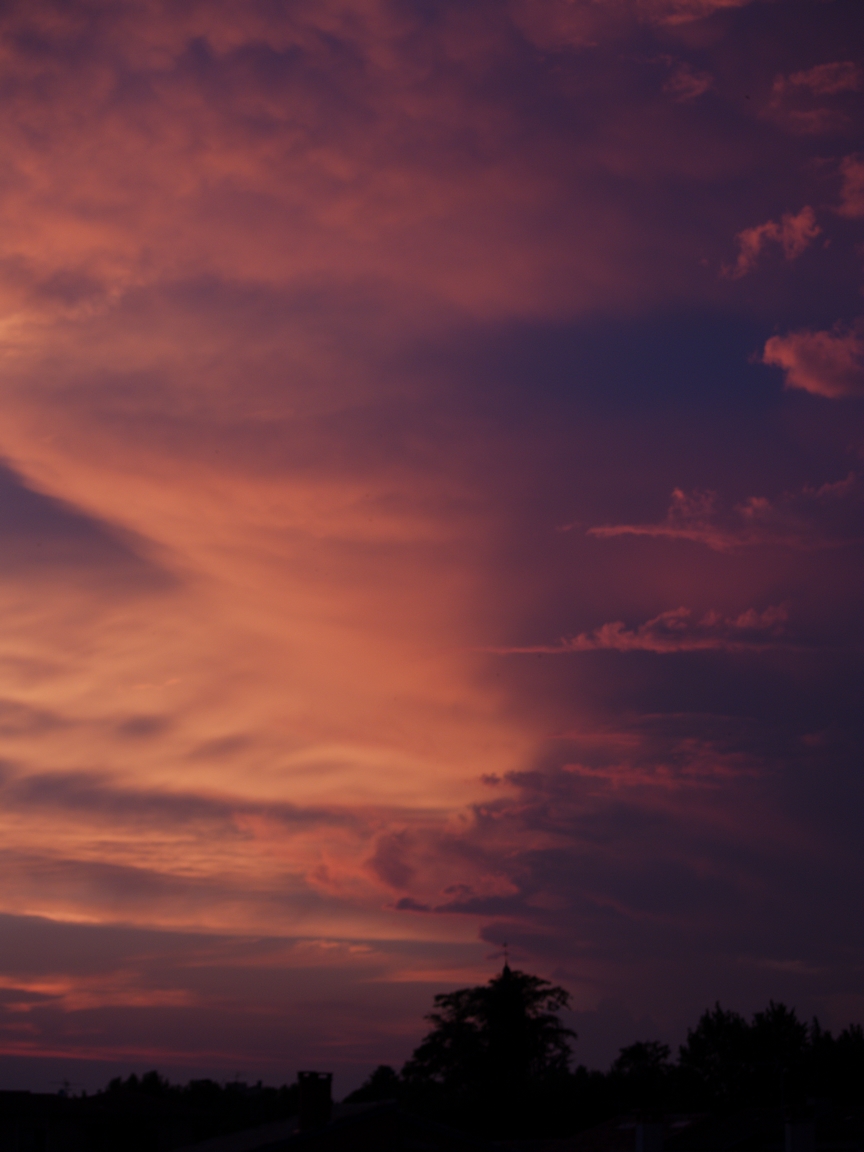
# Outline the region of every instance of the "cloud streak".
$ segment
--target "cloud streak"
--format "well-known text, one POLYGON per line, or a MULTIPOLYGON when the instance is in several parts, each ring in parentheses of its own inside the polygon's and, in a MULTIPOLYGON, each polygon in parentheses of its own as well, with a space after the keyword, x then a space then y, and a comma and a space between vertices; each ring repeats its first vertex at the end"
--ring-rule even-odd
POLYGON ((518 647, 492 650, 499 654, 562 654, 602 650, 613 650, 621 652, 644 651, 664 654, 669 653, 712 650, 732 652, 763 649, 781 643, 789 612, 782 606, 772 606, 760 612, 750 609, 733 618, 725 618, 714 610, 696 619, 691 609, 684 606, 664 612, 634 629, 628 629, 623 621, 607 623, 591 632, 563 639, 556 645, 518 647))
POLYGON ((778 499, 752 496, 730 509, 722 506, 716 493, 708 491, 687 493, 675 488, 665 519, 659 523, 597 526, 587 529, 588 535, 602 540, 623 536, 640 536, 700 543, 718 552, 748 547, 771 546, 808 550, 842 546, 860 539, 861 482, 857 474, 851 471, 844 479, 823 484, 817 488, 807 486, 799 492, 783 493, 778 499))

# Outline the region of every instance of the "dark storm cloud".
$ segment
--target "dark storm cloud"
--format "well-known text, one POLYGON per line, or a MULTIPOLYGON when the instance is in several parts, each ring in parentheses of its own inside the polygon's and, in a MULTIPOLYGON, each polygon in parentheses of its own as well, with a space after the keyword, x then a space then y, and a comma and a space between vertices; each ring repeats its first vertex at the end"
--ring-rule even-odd
MULTIPOLYGON (((788 658, 713 652, 660 655, 651 650, 573 651, 566 658, 591 673, 599 699, 604 665, 609 676, 607 727, 552 740, 535 768, 487 781, 490 797, 463 838, 443 838, 436 855, 450 859, 466 883, 448 900, 445 884, 420 868, 396 906, 406 914, 447 912, 487 918, 482 934, 490 944, 507 938, 526 957, 539 955, 586 1000, 604 994, 619 1012, 632 1003, 652 1005, 654 1032, 673 1040, 713 996, 749 1008, 774 994, 842 1025, 862 1009, 855 990, 864 959, 864 938, 856 925, 862 870, 859 824, 861 737, 858 696, 862 676, 860 628, 844 644, 788 658), (625 700, 634 711, 627 717, 617 710, 625 700), (498 878, 498 892, 488 892, 490 875, 498 878)), ((435 856, 428 848, 406 855, 408 865, 435 856)))
POLYGON ((709 740, 705 717, 649 720, 629 730, 640 737, 636 750, 611 744, 605 755, 582 763, 562 744, 556 754, 561 765, 514 776, 518 794, 481 807, 469 838, 478 854, 474 868, 506 874, 515 889, 510 895, 472 895, 469 890, 453 900, 423 904, 408 896, 396 905, 407 912, 459 912, 488 918, 482 934, 491 943, 507 938, 527 956, 541 954, 581 990, 601 989, 620 1003, 632 1002, 633 986, 642 985, 662 1029, 675 1031, 706 1004, 708 982, 721 999, 751 1003, 774 986, 807 1010, 824 1012, 854 991, 864 957, 864 940, 853 911, 863 895, 854 877, 861 874, 860 847, 851 827, 838 840, 837 830, 813 820, 806 781, 816 772, 836 802, 860 804, 860 792, 843 779, 862 749, 844 751, 834 742, 789 738, 731 718, 713 717, 714 729, 726 729, 726 739, 709 740))

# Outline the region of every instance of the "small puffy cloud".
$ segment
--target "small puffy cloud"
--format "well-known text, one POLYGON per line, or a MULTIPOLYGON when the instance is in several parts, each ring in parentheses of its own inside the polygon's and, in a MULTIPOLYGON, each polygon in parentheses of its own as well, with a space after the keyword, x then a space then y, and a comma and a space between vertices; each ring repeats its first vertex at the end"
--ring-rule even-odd
POLYGON ((841 191, 841 204, 837 210, 839 214, 848 218, 859 218, 864 217, 864 155, 853 154, 844 158, 840 165, 840 170, 843 180, 841 191))
POLYGON ((782 636, 788 616, 785 606, 776 605, 759 612, 752 608, 734 617, 726 617, 713 610, 698 618, 686 607, 668 610, 634 629, 628 629, 623 621, 607 623, 591 632, 563 639, 557 645, 520 647, 497 650, 502 654, 559 654, 597 650, 646 651, 657 653, 670 653, 705 650, 735 651, 773 646, 782 636))
POLYGON ((770 338, 766 343, 763 355, 763 363, 783 369, 786 375, 785 386, 829 398, 842 398, 864 396, 864 345, 860 321, 855 329, 843 330, 839 325, 829 331, 816 331, 804 330, 770 338))
POLYGON ((783 215, 779 224, 773 220, 744 230, 737 234, 739 253, 735 265, 724 267, 723 274, 729 278, 735 279, 743 277, 754 269, 762 252, 768 243, 775 243, 781 246, 787 261, 792 261, 802 254, 821 231, 815 220, 815 214, 811 206, 805 206, 796 214, 787 213, 783 215))
POLYGON ((695 100, 713 87, 714 79, 710 73, 698 70, 685 63, 676 68, 663 86, 663 92, 671 96, 679 103, 685 103, 695 100))
POLYGON ((808 89, 818 95, 834 95, 845 92, 853 92, 861 90, 864 80, 861 69, 851 61, 842 61, 823 64, 791 74, 786 80, 780 79, 776 84, 788 85, 808 89))
POLYGON ((857 474, 851 473, 843 479, 813 488, 808 486, 797 492, 787 492, 772 500, 762 496, 752 496, 732 508, 723 507, 715 492, 673 490, 671 503, 664 520, 658 523, 603 525, 588 529, 588 535, 600 538, 624 536, 643 536, 701 543, 715 551, 725 552, 748 546, 780 546, 807 550, 839 546, 859 537, 864 488, 857 474))

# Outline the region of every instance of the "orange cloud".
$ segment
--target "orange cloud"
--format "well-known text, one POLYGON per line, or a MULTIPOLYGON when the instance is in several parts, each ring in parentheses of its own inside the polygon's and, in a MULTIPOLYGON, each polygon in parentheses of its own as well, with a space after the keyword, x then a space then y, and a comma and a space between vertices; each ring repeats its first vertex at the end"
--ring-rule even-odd
MULTIPOLYGON (((35 577, 46 543, 21 536, 22 571, 0 589, 8 630, 0 684, 15 771, 8 828, 17 886, 15 910, 100 920, 125 911, 138 923, 261 927, 275 916, 271 887, 289 889, 297 903, 277 915, 283 928, 308 897, 311 919, 335 935, 376 916, 380 894, 366 866, 372 836, 470 802, 479 777, 523 762, 542 723, 509 715, 504 694, 483 676, 487 571, 505 515, 482 508, 466 468, 440 462, 440 445, 398 425, 398 409, 430 388, 411 356, 418 345, 474 324, 589 314, 599 307, 633 306, 657 280, 653 243, 641 243, 641 224, 606 194, 609 173, 626 160, 628 182, 641 162, 591 146, 574 167, 556 129, 525 132, 522 107, 494 79, 514 53, 511 17, 493 4, 477 15, 452 8, 433 26, 387 3, 334 0, 295 5, 277 21, 258 5, 146 3, 81 10, 14 4, 2 14, 4 75, 15 97, 0 108, 10 167, 0 195, 5 220, 2 443, 16 490, 73 518, 83 560, 35 577), (333 797, 370 813, 359 825, 283 821, 271 804, 331 812, 333 797), (254 880, 258 894, 238 905, 238 892, 254 880)), ((723 4, 643 5, 637 17, 652 24, 702 17, 723 4)))
POLYGON ((763 363, 781 368, 785 373, 785 384, 787 388, 804 390, 812 394, 834 399, 864 395, 864 343, 856 329, 846 330, 838 326, 830 331, 816 331, 804 330, 770 338, 764 346, 763 363))

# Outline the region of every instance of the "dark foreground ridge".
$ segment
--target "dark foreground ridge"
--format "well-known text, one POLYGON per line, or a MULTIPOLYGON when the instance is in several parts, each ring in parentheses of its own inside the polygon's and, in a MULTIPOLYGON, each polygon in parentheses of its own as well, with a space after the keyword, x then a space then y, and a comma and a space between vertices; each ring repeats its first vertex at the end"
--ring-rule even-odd
POLYGON ((204 1080, 174 1086, 155 1072, 114 1081, 94 1096, 45 1095, 0 1091, 0 1152, 161 1152, 193 1148, 198 1152, 348 1152, 355 1149, 400 1152, 493 1148, 523 1152, 864 1152, 864 1031, 855 1024, 836 1035, 798 1019, 794 1010, 773 1002, 750 1020, 718 1006, 704 1013, 673 1061, 669 1047, 657 1041, 641 1040, 623 1049, 607 1073, 570 1066, 572 1034, 558 1018, 570 1000, 566 990, 506 966, 485 985, 436 996, 428 1033, 400 1072, 381 1064, 358 1090, 333 1107, 330 1073, 300 1072, 296 1083, 279 1088, 204 1080))

